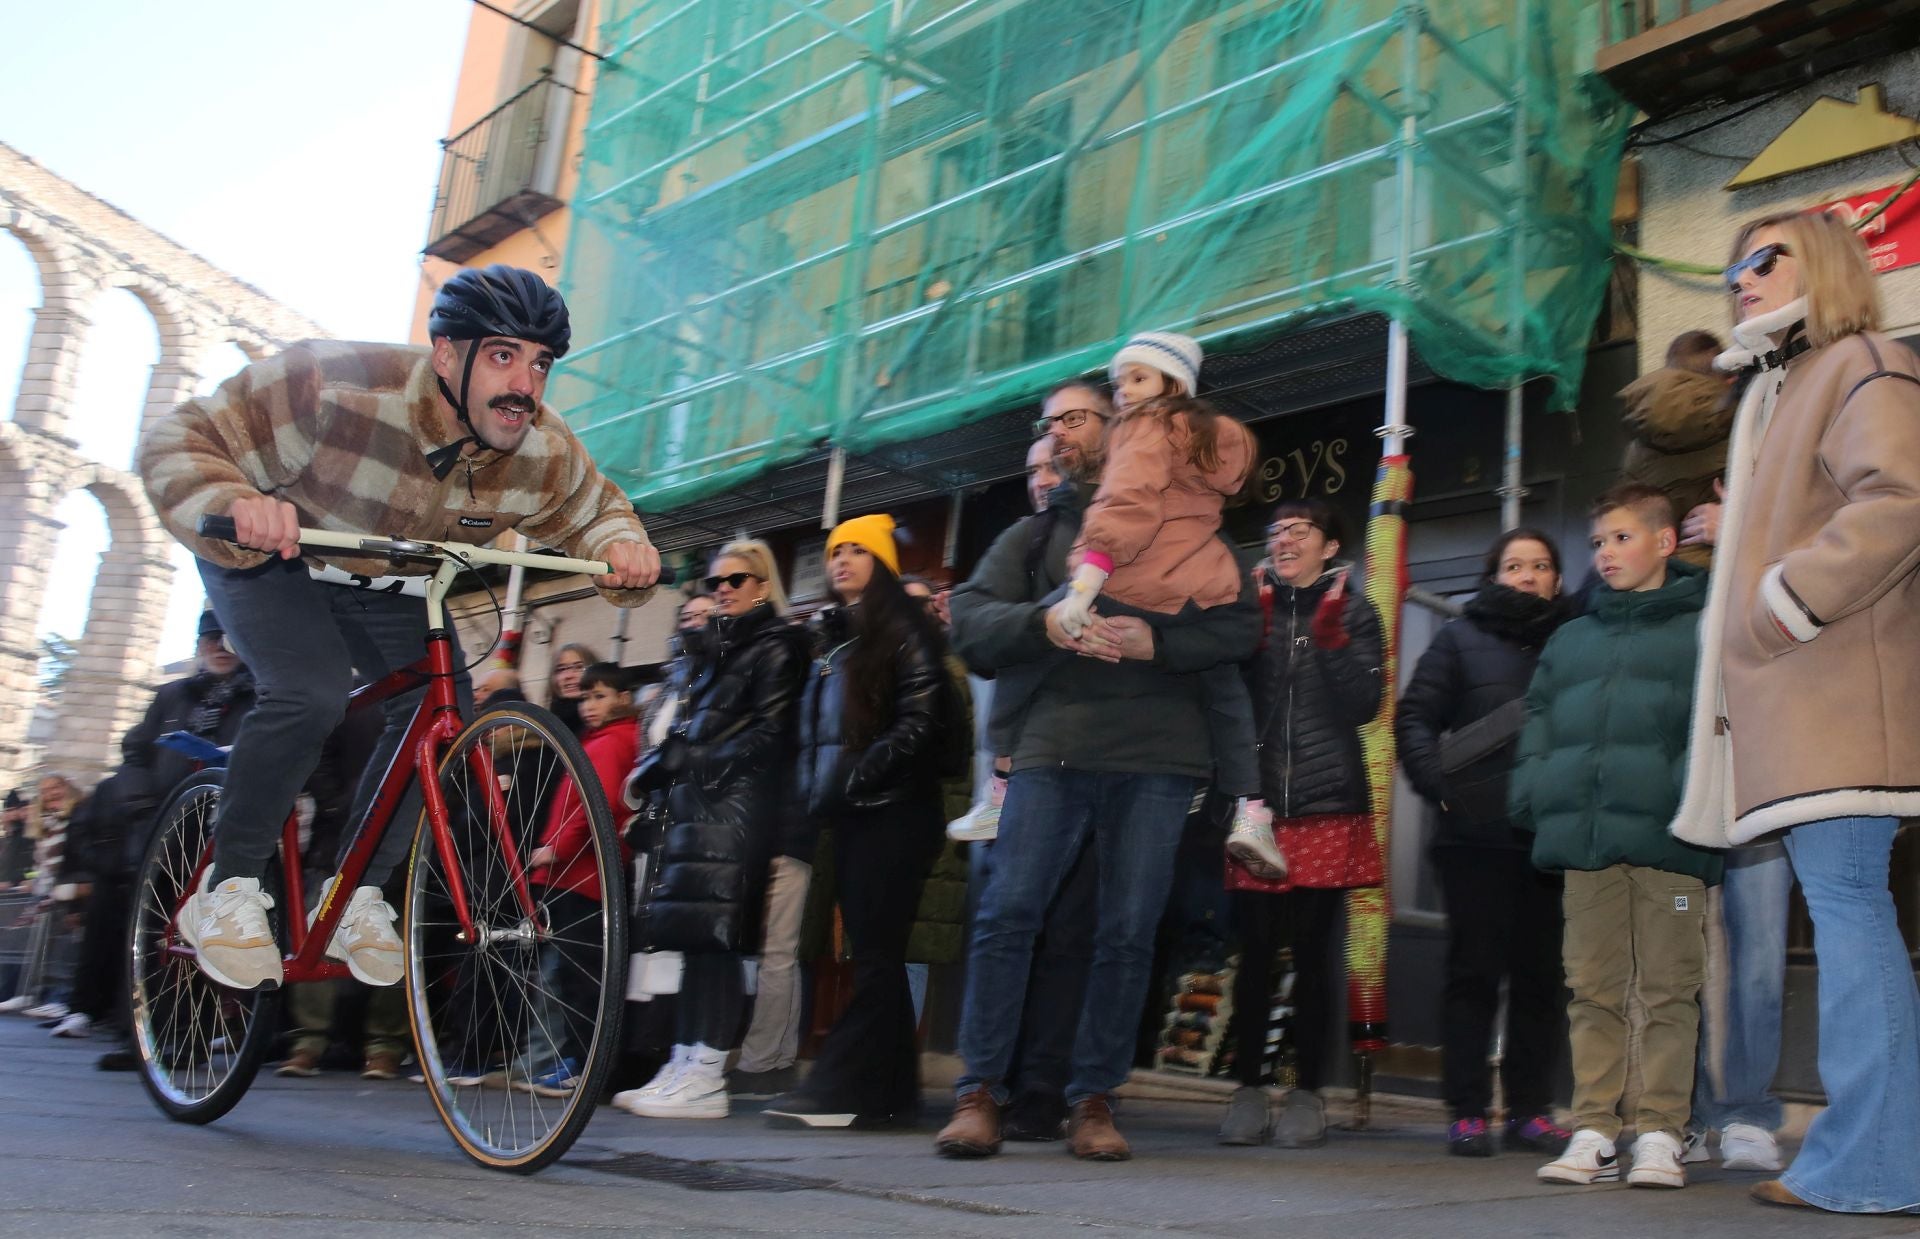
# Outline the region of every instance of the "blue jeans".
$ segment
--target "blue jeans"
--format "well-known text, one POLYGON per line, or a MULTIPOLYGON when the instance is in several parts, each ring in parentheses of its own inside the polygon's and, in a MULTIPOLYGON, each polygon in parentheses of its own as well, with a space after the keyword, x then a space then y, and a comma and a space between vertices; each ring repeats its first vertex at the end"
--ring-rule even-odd
POLYGON ((1009 782, 989 877, 972 933, 959 1047, 965 1068, 955 1088, 961 1096, 987 1086, 1003 1104, 1007 1099, 1006 1079, 1019 1030, 1035 943, 1048 909, 1090 832, 1098 880, 1095 945, 1075 1041, 1066 1098, 1070 1104, 1116 1089, 1131 1069, 1138 1020, 1152 966, 1156 930, 1170 890, 1176 853, 1197 781, 1188 776, 1103 773, 1050 768, 1017 771, 1009 782))
POLYGON ((1829 1106, 1813 1120, 1801 1149, 1781 1180, 1799 1197, 1829 1211, 1860 1213, 1920 1210, 1920 988, 1897 921, 1889 886, 1890 851, 1899 822, 1893 818, 1854 817, 1824 820, 1795 827, 1785 835, 1785 847, 1801 883, 1814 926, 1819 968, 1819 1073, 1829 1106))
POLYGON ((1794 872, 1782 842, 1774 840, 1727 852, 1720 901, 1728 961, 1728 982, 1725 1007, 1704 1002, 1693 1101, 1693 1127, 1724 1131, 1729 1124, 1744 1123, 1775 1132, 1783 1121, 1781 1100, 1770 1091, 1780 1058, 1788 911, 1794 872), (1715 1072, 1713 1047, 1724 1024, 1724 1041, 1715 1072))

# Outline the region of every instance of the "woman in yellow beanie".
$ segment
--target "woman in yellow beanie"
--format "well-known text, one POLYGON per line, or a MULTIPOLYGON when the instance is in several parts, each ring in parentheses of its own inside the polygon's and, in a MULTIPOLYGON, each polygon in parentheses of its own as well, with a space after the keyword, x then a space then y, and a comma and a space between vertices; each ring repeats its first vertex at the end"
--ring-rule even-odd
POLYGON ((817 654, 801 706, 794 806, 814 825, 832 825, 837 902, 854 960, 854 993, 800 1090, 777 1099, 766 1112, 775 1126, 819 1128, 872 1127, 913 1119, 919 1106, 918 1048, 904 956, 923 887, 944 835, 939 763, 950 690, 943 639, 924 610, 901 586, 893 520, 878 513, 847 520, 828 535, 828 573, 834 602, 816 620, 817 654))

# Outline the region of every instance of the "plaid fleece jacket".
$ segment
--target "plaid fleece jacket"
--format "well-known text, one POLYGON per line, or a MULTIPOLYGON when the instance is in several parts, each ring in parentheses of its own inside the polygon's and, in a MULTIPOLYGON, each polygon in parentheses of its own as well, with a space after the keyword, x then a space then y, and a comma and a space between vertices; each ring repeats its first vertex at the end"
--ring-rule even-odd
MULTIPOLYGON (((189 400, 151 426, 140 444, 137 467, 151 500, 169 531, 201 559, 241 569, 265 562, 265 554, 199 538, 194 531, 201 515, 225 513, 234 500, 267 493, 294 504, 303 525, 343 532, 486 543, 510 529, 579 558, 597 558, 614 542, 648 538, 629 500, 599 471, 559 416, 541 405, 520 448, 509 454, 485 449, 460 459, 443 480, 435 477, 426 454, 458 437, 445 424, 429 352, 418 347, 316 340, 301 342, 238 373, 210 396, 189 400)), ((433 567, 328 557, 349 572, 426 575, 433 567)), ((638 606, 652 591, 605 591, 618 605, 638 606)))

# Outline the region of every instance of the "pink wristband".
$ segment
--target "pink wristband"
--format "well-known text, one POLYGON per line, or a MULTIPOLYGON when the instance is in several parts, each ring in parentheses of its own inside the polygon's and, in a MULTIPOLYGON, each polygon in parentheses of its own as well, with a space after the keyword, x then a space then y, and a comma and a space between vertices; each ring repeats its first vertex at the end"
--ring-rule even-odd
POLYGON ((1113 568, 1113 561, 1110 555, 1096 550, 1089 549, 1083 553, 1082 562, 1095 567, 1110 576, 1113 568))

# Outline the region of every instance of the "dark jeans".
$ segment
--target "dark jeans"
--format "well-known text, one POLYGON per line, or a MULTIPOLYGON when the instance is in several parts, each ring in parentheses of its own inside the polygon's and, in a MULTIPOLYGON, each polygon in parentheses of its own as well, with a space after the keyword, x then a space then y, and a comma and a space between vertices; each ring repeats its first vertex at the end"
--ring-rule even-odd
POLYGON ((741 956, 729 953, 689 953, 684 956, 682 979, 675 1007, 675 1041, 682 1045, 701 1044, 715 1050, 732 1050, 742 1037, 746 1003, 741 956))
POLYGON ((1508 1006, 1501 1071, 1508 1117, 1525 1119, 1551 1111, 1552 1074, 1558 1054, 1568 1043, 1562 1020, 1566 1006, 1562 957, 1562 884, 1558 877, 1535 870, 1526 851, 1452 846, 1433 850, 1449 925, 1447 973, 1443 1002, 1443 1093, 1453 1118, 1486 1118, 1492 1096, 1489 1056, 1503 980, 1506 984, 1508 1006))
POLYGON ((1292 1029, 1298 1088, 1316 1091, 1324 1085, 1328 1062, 1332 991, 1329 949, 1348 892, 1337 889, 1298 888, 1286 894, 1235 892, 1232 897, 1233 923, 1241 945, 1241 960, 1234 982, 1235 1070, 1240 1084, 1258 1087, 1266 1077, 1265 1056, 1275 985, 1274 959, 1281 945, 1291 946, 1294 972, 1292 1029))
POLYGON ((1089 837, 1097 878, 1097 927, 1093 957, 1075 1039, 1068 1102, 1110 1092, 1123 1082, 1132 1064, 1136 1026, 1153 962, 1155 933, 1168 896, 1176 852, 1196 784, 1190 776, 1092 772, 1045 767, 1016 771, 1010 780, 988 884, 973 929, 959 1042, 964 1069, 955 1089, 962 1095, 986 1086, 1003 1102, 1036 940, 1070 867, 1089 837))
MULTIPOLYGON (((423 600, 315 581, 301 561, 275 561, 241 572, 201 561, 197 564, 210 602, 233 646, 254 675, 257 697, 234 743, 216 825, 213 880, 262 876, 275 853, 288 809, 318 763, 327 737, 342 718, 355 671, 370 682, 425 656, 426 620, 423 600)), ((425 691, 424 686, 383 702, 387 726, 360 782, 348 820, 357 829, 425 691)), ((410 845, 421 805, 417 786, 408 792, 363 881, 382 886, 410 845)), ((471 686, 456 638, 453 651, 457 692, 463 711, 472 712, 471 686)))
POLYGON ((86 1015, 96 1023, 115 1018, 126 1009, 128 972, 123 952, 127 932, 133 882, 120 874, 95 879, 86 912, 69 1004, 71 1009, 86 1015))
POLYGON ((904 956, 925 881, 943 841, 941 806, 931 803, 894 806, 834 822, 833 858, 836 899, 852 952, 853 992, 848 1005, 825 1039, 802 1091, 832 1109, 873 1117, 915 1114, 919 1104, 918 1045, 904 956))
POLYGON ((1008 1073, 1008 1082, 1014 1093, 1063 1099, 1069 1080, 1072 1048, 1081 1013, 1094 947, 1094 932, 1097 922, 1098 869, 1091 857, 1092 847, 1084 845, 1048 911, 1035 951, 1014 1057, 1008 1073))

